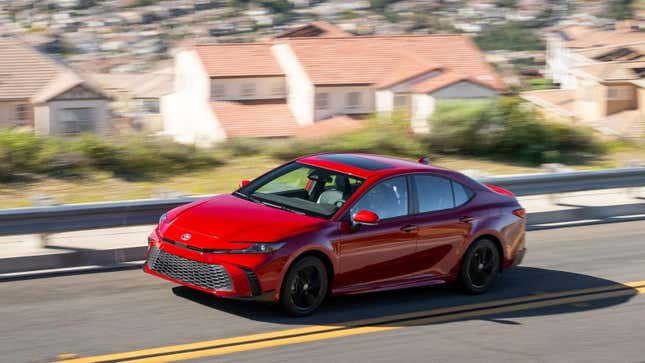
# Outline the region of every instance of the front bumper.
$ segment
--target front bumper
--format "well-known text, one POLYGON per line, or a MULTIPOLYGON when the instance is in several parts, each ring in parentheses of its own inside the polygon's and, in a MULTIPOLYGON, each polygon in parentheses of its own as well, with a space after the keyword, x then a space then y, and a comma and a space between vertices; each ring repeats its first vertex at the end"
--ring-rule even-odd
POLYGON ((274 284, 279 272, 279 265, 271 256, 258 254, 246 255, 228 255, 204 254, 179 247, 162 241, 153 233, 150 239, 143 271, 150 274, 173 282, 218 296, 224 297, 265 300, 268 292, 275 289, 274 284))

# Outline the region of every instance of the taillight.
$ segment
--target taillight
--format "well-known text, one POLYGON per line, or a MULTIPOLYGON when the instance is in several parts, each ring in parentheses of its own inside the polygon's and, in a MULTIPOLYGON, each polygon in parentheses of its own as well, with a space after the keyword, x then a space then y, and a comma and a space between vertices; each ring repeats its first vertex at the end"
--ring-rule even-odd
POLYGON ((510 191, 504 188, 491 184, 486 183, 484 185, 494 192, 495 192, 502 195, 509 196, 514 196, 514 194, 510 191))
POLYGON ((526 212, 524 208, 520 208, 513 211, 513 214, 520 218, 524 219, 526 216, 526 212))

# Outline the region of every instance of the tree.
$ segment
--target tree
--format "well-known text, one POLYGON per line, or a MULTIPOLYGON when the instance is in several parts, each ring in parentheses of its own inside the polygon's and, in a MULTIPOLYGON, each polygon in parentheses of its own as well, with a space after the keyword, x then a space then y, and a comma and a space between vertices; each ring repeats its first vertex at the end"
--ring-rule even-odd
POLYGON ((620 20, 631 19, 633 16, 633 8, 632 8, 634 1, 632 0, 614 0, 609 2, 608 6, 607 17, 613 19, 620 20))
POLYGON ((526 50, 541 50, 545 49, 545 44, 536 31, 528 28, 519 23, 510 23, 502 25, 493 26, 482 31, 475 39, 478 46, 485 50, 500 50, 500 49, 517 51, 526 50))

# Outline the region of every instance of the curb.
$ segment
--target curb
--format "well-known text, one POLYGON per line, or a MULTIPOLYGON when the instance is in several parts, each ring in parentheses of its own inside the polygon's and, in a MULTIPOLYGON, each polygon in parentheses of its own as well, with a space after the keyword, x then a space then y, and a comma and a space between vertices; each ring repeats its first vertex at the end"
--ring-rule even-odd
MULTIPOLYGON (((67 253, 60 253, 41 255, 13 257, 0 260, 0 281, 5 279, 8 274, 38 272, 44 270, 51 270, 94 266, 98 268, 109 268, 119 266, 127 263, 144 260, 147 246, 143 246, 100 250, 85 249, 67 253)), ((645 203, 638 203, 634 204, 620 205, 608 207, 581 207, 557 211, 528 213, 526 230, 531 231, 555 228, 573 227, 599 224, 645 220, 645 203)))
POLYGON ((113 266, 128 262, 139 261, 145 259, 146 246, 136 247, 121 248, 106 250, 85 250, 68 253, 61 253, 41 255, 13 257, 4 259, 0 259, 0 274, 6 274, 33 271, 90 266, 113 266))

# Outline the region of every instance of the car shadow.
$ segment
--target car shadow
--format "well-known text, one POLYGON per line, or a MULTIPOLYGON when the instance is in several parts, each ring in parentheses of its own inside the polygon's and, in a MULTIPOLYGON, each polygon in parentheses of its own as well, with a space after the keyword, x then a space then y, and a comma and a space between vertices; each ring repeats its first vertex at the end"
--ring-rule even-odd
POLYGON ((298 318, 288 316, 276 306, 264 303, 223 299, 200 291, 181 286, 173 288, 174 294, 178 297, 224 312, 252 320, 279 324, 316 325, 344 325, 351 321, 366 319, 383 319, 375 324, 387 326, 425 324, 433 323, 432 319, 390 320, 383 318, 398 314, 407 314, 431 316, 439 309, 459 307, 463 305, 489 303, 483 308, 463 310, 459 309, 462 314, 451 314, 438 320, 445 322, 468 319, 485 320, 496 323, 514 325, 522 324, 511 319, 522 317, 570 313, 609 307, 626 302, 638 293, 636 289, 613 281, 582 274, 563 271, 529 267, 516 267, 501 274, 493 287, 485 294, 476 296, 463 294, 459 289, 451 285, 433 286, 337 297, 330 298, 317 312, 310 316, 298 318), (582 301, 571 301, 571 290, 598 288, 609 288, 613 292, 600 294, 589 299, 585 298, 589 292, 577 291, 575 296, 583 296, 582 301), (568 301, 563 297, 535 296, 547 293, 567 293, 568 301), (523 298, 531 301, 508 301, 512 298, 523 298))

